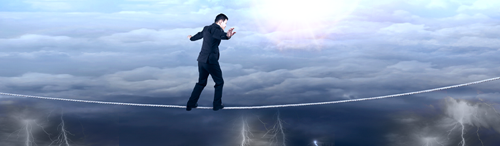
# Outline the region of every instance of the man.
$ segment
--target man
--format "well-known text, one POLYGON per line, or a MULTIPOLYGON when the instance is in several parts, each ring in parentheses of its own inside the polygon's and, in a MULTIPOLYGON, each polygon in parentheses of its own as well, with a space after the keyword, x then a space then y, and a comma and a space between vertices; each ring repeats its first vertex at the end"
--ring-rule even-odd
POLYGON ((195 108, 198 106, 197 102, 202 91, 207 83, 208 76, 211 75, 215 83, 215 91, 213 105, 213 110, 216 111, 224 108, 224 106, 221 99, 222 95, 222 91, 224 82, 222 76, 222 72, 219 65, 218 60, 220 55, 218 46, 222 40, 227 40, 231 38, 236 32, 232 32, 234 28, 230 28, 226 34, 224 31, 228 20, 227 16, 221 13, 216 16, 214 23, 208 26, 205 26, 201 32, 199 32, 193 36, 189 35, 188 37, 191 41, 195 41, 203 38, 203 42, 201 50, 197 59, 198 63, 199 79, 195 86, 188 102, 187 103, 186 110, 189 111, 193 108, 195 108))

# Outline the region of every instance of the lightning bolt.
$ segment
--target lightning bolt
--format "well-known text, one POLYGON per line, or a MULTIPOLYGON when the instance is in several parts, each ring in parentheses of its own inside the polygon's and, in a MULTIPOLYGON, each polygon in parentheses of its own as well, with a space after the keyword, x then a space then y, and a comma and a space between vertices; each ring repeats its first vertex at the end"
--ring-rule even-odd
POLYGON ((315 146, 318 146, 317 141, 315 139, 314 142, 315 146))
POLYGON ((36 145, 37 144, 33 142, 35 141, 32 133, 32 126, 31 126, 33 122, 33 120, 25 120, 24 123, 25 123, 25 127, 24 127, 26 135, 25 145, 27 146, 31 146, 32 143, 36 145))
MULTIPOLYGON (((24 126, 18 130, 17 130, 10 134, 7 138, 10 138, 12 135, 17 133, 17 138, 20 138, 22 133, 26 134, 25 135, 25 138, 23 142, 25 146, 37 146, 37 144, 33 133, 35 126, 39 127, 49 138, 51 142, 49 146, 55 145, 62 146, 62 145, 66 146, 70 146, 70 140, 68 136, 68 134, 72 134, 67 130, 66 129, 65 122, 64 122, 62 110, 61 111, 61 116, 60 118, 61 122, 58 126, 61 130, 59 135, 58 135, 56 140, 51 139, 51 134, 46 131, 44 127, 38 123, 36 119, 30 119, 17 117, 16 119, 19 119, 24 126)), ((53 110, 47 115, 46 120, 48 121, 49 118, 52 113, 53 110)))
MULTIPOLYGON (((269 135, 271 143, 276 143, 277 145, 279 136, 281 133, 282 141, 281 146, 286 146, 286 137, 283 126, 283 121, 281 120, 279 110, 277 113, 277 122, 273 125, 271 129, 267 129, 267 126, 266 129, 267 130, 266 133, 261 137, 263 138, 269 135)), ((259 119, 264 125, 266 124, 259 119)))
POLYGON ((280 133, 281 131, 282 137, 282 145, 285 146, 286 146, 285 139, 286 141, 286 137, 283 129, 282 121, 281 120, 279 110, 278 113, 277 118, 278 124, 277 122, 280 133))
POLYGON ((272 144, 274 144, 277 140, 276 132, 275 131, 274 127, 277 127, 275 126, 274 125, 272 129, 268 129, 264 122, 263 122, 259 119, 264 125, 266 129, 266 131, 262 137, 263 138, 265 138, 269 133, 270 138, 269 138, 272 144))
POLYGON ((434 138, 434 141, 442 146, 444 146, 444 144, 443 144, 438 141, 436 141, 438 140, 434 138))
POLYGON ((447 135, 448 139, 449 141, 449 136, 453 130, 457 127, 458 124, 456 122, 451 130, 449 130, 448 137, 447 135))
POLYGON ((251 133, 249 130, 250 129, 247 122, 246 121, 242 116, 242 124, 241 135, 242 137, 241 146, 245 146, 250 145, 251 141, 250 137, 248 133, 252 134, 251 133))
POLYGON ((465 133, 464 128, 465 128, 462 122, 460 122, 460 123, 462 127, 461 135, 462 141, 458 144, 462 143, 462 146, 465 146, 466 142, 465 144, 464 131, 465 133))
POLYGON ((79 120, 79 122, 82 130, 83 138, 83 142, 85 145, 86 135, 87 134, 85 134, 83 126, 79 120))
MULTIPOLYGON (((453 127, 449 132, 448 134, 448 138, 449 140, 449 136, 453 130, 457 127, 457 125, 461 127, 461 132, 460 136, 461 140, 458 144, 464 146, 466 145, 466 141, 464 136, 466 133, 466 125, 464 124, 470 124, 473 126, 477 126, 476 135, 477 133, 478 138, 482 145, 484 145, 483 141, 481 139, 479 134, 479 130, 480 126, 478 125, 474 125, 474 122, 468 123, 463 123, 468 121, 463 121, 467 118, 465 117, 473 117, 475 118, 470 118, 471 120, 480 119, 477 115, 480 114, 476 109, 476 107, 473 109, 469 109, 470 111, 460 113, 460 117, 457 119, 455 119, 456 122, 453 127)), ((481 107, 481 105, 485 105, 492 109, 497 113, 498 113, 495 108, 487 103, 482 99, 477 96, 476 97, 481 101, 477 106, 477 108, 481 107)), ((489 111, 487 111, 483 114, 485 114, 489 111)))
POLYGON ((439 141, 438 142, 439 137, 421 137, 422 141, 426 144, 423 145, 428 146, 433 146, 434 143, 438 144, 442 146, 444 146, 444 144, 439 141))
POLYGON ((467 145, 466 144, 464 136, 465 131, 465 127, 463 123, 463 114, 462 117, 458 122, 461 126, 462 128, 461 133, 461 137, 462 139, 460 143, 459 144, 461 143, 462 145, 463 146, 467 145))
MULTIPOLYGON (((479 95, 476 95, 476 99, 477 97, 481 102, 482 104, 486 105, 491 109, 497 114, 500 114, 496 109, 495 107, 485 101, 481 98, 479 96, 481 93, 481 91, 477 90, 477 94, 479 95)), ((480 139, 479 131, 480 127, 478 125, 476 133, 480 142, 481 142, 482 146, 484 146, 484 144, 481 138, 480 139)), ((477 120, 479 118, 475 115, 473 115, 476 117, 477 120)), ((487 113, 484 114, 487 115, 487 113)))
POLYGON ((60 128, 61 130, 58 136, 57 135, 57 139, 52 141, 50 145, 52 145, 54 143, 59 145, 60 146, 63 144, 67 146, 70 146, 69 142, 70 140, 67 135, 68 134, 74 135, 72 134, 68 131, 65 128, 65 123, 63 117, 63 113, 61 109, 61 115, 60 120, 61 118, 61 122, 58 126, 58 130, 60 128))
MULTIPOLYGON (((482 146, 484 146, 483 142, 480 137, 479 132, 480 125, 479 127, 478 125, 476 133, 480 142, 481 142, 482 146)), ((474 117, 477 119, 479 119, 475 113, 474 117)))
POLYGON ((485 100, 479 97, 479 96, 481 93, 481 91, 477 90, 477 94, 479 95, 476 95, 476 99, 477 97, 481 102, 483 104, 488 106, 492 109, 493 109, 494 112, 498 114, 500 114, 496 109, 497 108, 495 108, 490 104, 484 101, 485 100))
POLYGON ((484 144, 479 135, 479 127, 478 127, 476 132, 479 140, 480 140, 480 141, 482 145, 483 146, 484 146, 484 144))
POLYGON ((35 138, 33 134, 33 125, 35 125, 41 128, 44 133, 50 136, 51 135, 47 132, 45 130, 42 125, 38 124, 35 119, 20 119, 24 125, 21 129, 15 131, 7 137, 10 138, 11 135, 17 133, 18 137, 18 139, 21 135, 21 131, 24 131, 26 138, 24 141, 24 145, 26 146, 30 146, 37 145, 35 142, 35 138))

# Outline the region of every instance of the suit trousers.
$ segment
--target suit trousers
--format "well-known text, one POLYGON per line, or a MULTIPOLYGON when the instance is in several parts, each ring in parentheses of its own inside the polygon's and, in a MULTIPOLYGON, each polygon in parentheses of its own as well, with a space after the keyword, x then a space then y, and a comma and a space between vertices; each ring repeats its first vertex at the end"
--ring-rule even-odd
POLYGON ((215 83, 215 87, 214 85, 215 90, 214 97, 213 106, 219 106, 222 104, 222 100, 221 100, 224 81, 223 82, 222 72, 220 66, 218 62, 215 64, 210 64, 199 62, 198 61, 198 65, 199 77, 198 82, 196 83, 191 95, 187 104, 189 106, 195 106, 199 99, 201 93, 207 83, 208 76, 211 75, 215 83))

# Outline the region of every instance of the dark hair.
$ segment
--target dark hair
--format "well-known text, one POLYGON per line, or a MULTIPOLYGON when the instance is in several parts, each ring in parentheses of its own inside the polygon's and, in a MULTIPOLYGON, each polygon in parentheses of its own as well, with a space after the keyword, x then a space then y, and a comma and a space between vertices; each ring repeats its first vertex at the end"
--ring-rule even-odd
POLYGON ((225 14, 221 13, 217 15, 215 19, 215 23, 216 23, 220 20, 225 21, 223 20, 228 20, 228 18, 225 14))

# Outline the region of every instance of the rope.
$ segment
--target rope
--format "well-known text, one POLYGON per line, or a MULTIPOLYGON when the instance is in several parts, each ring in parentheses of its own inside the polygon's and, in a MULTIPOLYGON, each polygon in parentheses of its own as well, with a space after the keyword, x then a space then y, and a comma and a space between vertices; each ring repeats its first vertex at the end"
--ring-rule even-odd
MULTIPOLYGON (((417 94, 430 92, 454 88, 465 86, 482 83, 496 80, 500 80, 500 77, 493 78, 472 82, 461 84, 443 87, 431 89, 412 92, 403 93, 390 95, 380 96, 365 98, 353 99, 334 101, 308 103, 287 104, 277 105, 248 106, 234 107, 224 107, 224 109, 260 109, 269 108, 290 107, 305 106, 314 105, 333 104, 340 103, 353 102, 369 100, 379 99, 402 96, 417 94)), ((151 107, 179 108, 186 108, 186 106, 176 105, 169 105, 151 104, 131 103, 113 102, 97 101, 87 100, 69 99, 63 98, 45 97, 41 96, 27 95, 8 93, 0 92, 0 95, 23 97, 43 99, 53 100, 68 101, 74 102, 93 103, 101 104, 120 105, 151 107)), ((198 109, 212 109, 212 107, 205 107, 199 106, 198 109)))

